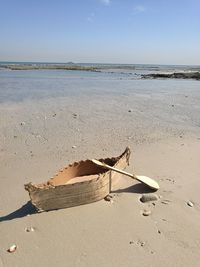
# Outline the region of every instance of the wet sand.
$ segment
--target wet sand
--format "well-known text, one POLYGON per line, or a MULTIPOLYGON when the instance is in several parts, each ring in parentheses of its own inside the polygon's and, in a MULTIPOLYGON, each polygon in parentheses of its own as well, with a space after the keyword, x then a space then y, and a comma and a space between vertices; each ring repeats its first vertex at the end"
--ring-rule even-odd
POLYGON ((199 222, 200 214, 200 198, 199 194, 200 180, 200 170, 199 166, 200 154, 200 128, 199 114, 200 92, 195 89, 173 90, 159 89, 155 91, 128 90, 124 93, 110 92, 96 92, 84 94, 18 102, 2 103, 0 107, 0 170, 0 204, 0 266, 128 266, 199 266, 200 232, 199 222), (61 168, 76 160, 120 155, 126 146, 130 147, 132 152, 130 164, 126 171, 149 176, 157 180, 160 185, 160 189, 157 193, 159 200, 152 203, 141 203, 139 199, 143 194, 148 192, 147 188, 130 178, 122 176, 118 185, 112 193, 113 197, 113 203, 104 200, 83 206, 37 214, 33 210, 29 202, 28 194, 24 189, 23 184, 31 181, 36 183, 45 181, 61 168), (17 244, 17 251, 11 254, 6 251, 13 244, 17 244), (142 216, 144 209, 152 211, 149 216, 142 216), (26 227, 33 227, 34 232, 25 232, 26 227), (193 207, 188 206, 187 201, 193 202, 193 207))

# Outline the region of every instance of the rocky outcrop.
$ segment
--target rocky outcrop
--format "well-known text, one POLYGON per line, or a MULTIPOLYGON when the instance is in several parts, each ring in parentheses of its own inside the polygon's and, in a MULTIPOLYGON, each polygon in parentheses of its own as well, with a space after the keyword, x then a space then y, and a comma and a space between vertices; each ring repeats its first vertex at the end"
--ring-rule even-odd
POLYGON ((173 73, 160 73, 144 74, 140 76, 144 79, 145 79, 154 78, 152 79, 167 78, 184 79, 191 79, 200 80, 200 72, 175 72, 173 73))

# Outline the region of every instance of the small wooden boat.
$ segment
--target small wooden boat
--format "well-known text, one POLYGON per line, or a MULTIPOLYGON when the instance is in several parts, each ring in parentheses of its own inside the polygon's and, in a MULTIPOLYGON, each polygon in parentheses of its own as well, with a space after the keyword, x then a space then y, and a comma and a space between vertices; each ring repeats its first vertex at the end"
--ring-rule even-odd
MULTIPOLYGON (((90 160, 84 160, 86 161, 75 162, 69 165, 63 169, 59 171, 56 175, 45 183, 35 185, 31 183, 25 184, 25 188, 29 193, 32 204, 36 207, 38 211, 46 211, 76 206, 94 202, 100 200, 104 198, 110 193, 112 184, 115 183, 116 178, 120 175, 114 171, 105 169, 97 165, 90 160)), ((102 162, 116 168, 123 169, 129 164, 130 150, 131 149, 127 148, 120 156, 116 157, 109 158, 103 159, 98 160, 102 162)))

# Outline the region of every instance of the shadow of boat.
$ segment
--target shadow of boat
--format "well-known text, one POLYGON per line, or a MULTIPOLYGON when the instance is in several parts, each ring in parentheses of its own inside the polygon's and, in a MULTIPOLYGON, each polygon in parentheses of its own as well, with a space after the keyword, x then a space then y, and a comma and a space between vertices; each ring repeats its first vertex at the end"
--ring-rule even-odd
POLYGON ((139 194, 148 193, 152 193, 156 191, 158 190, 156 190, 152 189, 144 184, 140 183, 134 185, 132 185, 128 187, 122 189, 112 190, 111 193, 132 193, 139 194))
POLYGON ((28 201, 27 203, 20 208, 16 210, 15 211, 10 213, 10 214, 0 217, 0 222, 7 221, 20 218, 25 217, 25 216, 37 213, 37 211, 32 204, 31 201, 28 201))

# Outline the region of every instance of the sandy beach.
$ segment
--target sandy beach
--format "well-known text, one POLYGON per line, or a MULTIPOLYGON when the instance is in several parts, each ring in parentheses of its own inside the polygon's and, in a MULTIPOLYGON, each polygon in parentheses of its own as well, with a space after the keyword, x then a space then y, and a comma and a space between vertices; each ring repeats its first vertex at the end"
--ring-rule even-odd
MULTIPOLYGON (((33 266, 106 266, 199 266, 200 232, 199 222, 200 216, 200 170, 199 166, 200 158, 200 94, 198 81, 127 80, 112 79, 107 76, 98 80, 93 76, 89 80, 81 78, 67 78, 66 83, 70 82, 75 85, 71 93, 63 89, 66 85, 61 86, 62 77, 50 80, 53 89, 54 83, 60 85, 57 92, 43 90, 37 98, 11 99, 8 89, 2 96, 0 107, 0 249, 0 266, 12 267, 33 266), (143 194, 148 193, 148 189, 138 182, 121 175, 119 182, 111 194, 113 198, 113 203, 103 200, 91 204, 49 212, 33 213, 28 194, 24 189, 24 184, 29 182, 38 183, 47 180, 61 168, 75 161, 83 159, 116 156, 123 152, 126 146, 130 147, 132 154, 127 171, 151 177, 159 182, 160 188, 156 193, 159 199, 153 202, 143 203, 139 200, 143 194), (8 254, 7 249, 13 244, 17 244, 17 251, 8 254), (149 216, 143 216, 144 209, 152 212, 149 216), (34 229, 30 233, 25 230, 30 227, 34 229), (189 207, 188 202, 194 204, 189 207), (140 87, 142 82, 143 91, 140 87)), ((43 85, 44 77, 33 88, 43 85)), ((5 84, 3 77, 0 81, 2 89, 5 84)), ((29 81, 23 81, 27 87, 29 81)), ((22 71, 21 79, 25 77, 22 71)), ((31 90, 28 95, 34 94, 31 90)))

